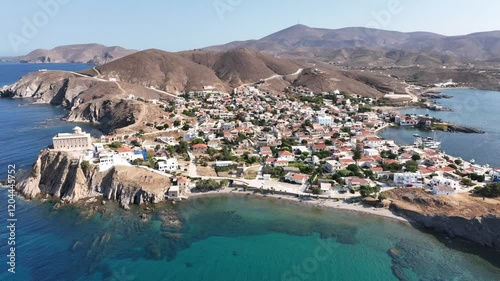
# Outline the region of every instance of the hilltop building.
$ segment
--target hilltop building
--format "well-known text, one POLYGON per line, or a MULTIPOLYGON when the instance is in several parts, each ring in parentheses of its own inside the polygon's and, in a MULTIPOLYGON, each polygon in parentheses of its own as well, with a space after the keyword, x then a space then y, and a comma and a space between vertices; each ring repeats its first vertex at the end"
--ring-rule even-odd
POLYGON ((53 138, 53 149, 56 150, 70 151, 87 150, 92 149, 92 142, 90 134, 83 132, 80 127, 75 127, 72 133, 60 133, 53 138))

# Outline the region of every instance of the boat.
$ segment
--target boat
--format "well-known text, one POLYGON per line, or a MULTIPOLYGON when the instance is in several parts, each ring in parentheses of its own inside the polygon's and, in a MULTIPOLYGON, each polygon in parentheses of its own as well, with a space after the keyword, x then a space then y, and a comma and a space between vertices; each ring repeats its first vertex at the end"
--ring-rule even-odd
POLYGON ((423 138, 419 136, 420 137, 416 137, 414 144, 415 145, 419 147, 423 146, 424 148, 435 149, 440 149, 441 143, 442 142, 435 141, 434 138, 430 137, 427 137, 423 138))
POLYGON ((418 134, 413 134, 414 137, 420 137, 420 135, 418 134))
POLYGON ((475 159, 471 159, 469 162, 473 164, 477 161, 475 159))

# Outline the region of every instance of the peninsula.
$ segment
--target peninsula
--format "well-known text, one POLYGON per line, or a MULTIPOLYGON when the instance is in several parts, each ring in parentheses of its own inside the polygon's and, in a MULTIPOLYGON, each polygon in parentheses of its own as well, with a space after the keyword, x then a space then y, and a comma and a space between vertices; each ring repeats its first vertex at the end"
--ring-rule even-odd
MULTIPOLYGON (((424 126, 431 129, 443 125, 432 118, 402 115, 390 108, 374 110, 389 105, 418 106, 426 101, 422 94, 434 88, 436 84, 399 78, 384 71, 340 68, 332 64, 312 63, 302 59, 277 57, 246 48, 238 48, 223 51, 201 50, 173 53, 153 49, 134 53, 117 60, 79 72, 51 71, 44 70, 24 76, 17 83, 1 88, 1 96, 8 98, 29 98, 39 103, 61 106, 68 110, 66 121, 94 123, 106 134, 101 137, 92 137, 77 126, 72 132, 61 132, 52 138, 53 144, 41 152, 32 169, 21 175, 17 190, 28 198, 51 196, 67 203, 115 200, 126 210, 132 204, 154 204, 166 201, 181 201, 190 197, 218 193, 262 194, 313 202, 333 207, 363 201, 384 209, 364 211, 390 216, 389 210, 423 226, 490 247, 499 248, 498 219, 494 198, 487 204, 473 198, 483 190, 497 189, 500 179, 500 170, 469 162, 441 151, 437 140, 427 140, 408 146, 397 145, 393 140, 381 138, 377 133, 389 126, 424 126), (484 238, 474 239, 474 233, 455 226, 452 217, 461 217, 471 226, 489 229, 484 238), (428 221, 433 217, 447 225, 442 227, 428 221), (472 216, 463 206, 480 210, 472 216), (431 204, 435 212, 426 213, 425 204, 431 204), (440 212, 440 205, 446 206, 446 212, 440 212)), ((436 83, 447 88, 447 81, 436 83)), ((463 81, 455 86, 470 86, 463 81)))

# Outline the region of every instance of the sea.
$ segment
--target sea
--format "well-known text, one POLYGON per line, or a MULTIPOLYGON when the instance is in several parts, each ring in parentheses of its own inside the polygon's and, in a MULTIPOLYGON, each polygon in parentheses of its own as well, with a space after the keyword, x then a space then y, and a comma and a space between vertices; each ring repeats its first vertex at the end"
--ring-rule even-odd
POLYGON ((448 154, 460 157, 467 161, 474 160, 479 164, 484 165, 489 165, 494 168, 500 167, 500 92, 494 91, 487 91, 471 89, 450 89, 441 91, 451 99, 440 99, 436 102, 452 111, 432 111, 428 109, 418 108, 411 108, 399 110, 402 114, 428 115, 449 122, 456 124, 480 129, 486 132, 485 134, 474 134, 422 131, 409 127, 393 127, 383 130, 380 134, 383 138, 396 140, 396 143, 409 145, 414 143, 415 139, 414 134, 418 134, 427 137, 435 137, 438 141, 442 142, 441 149, 448 154))
MULTIPOLYGON (((53 201, 26 201, 17 197, 15 214, 16 222, 14 235, 8 228, 7 189, 0 190, 0 280, 43 281, 89 281, 224 280, 238 281, 287 280, 465 280, 500 280, 500 256, 498 252, 463 241, 424 232, 400 221, 352 212, 335 210, 291 202, 280 199, 260 198, 244 195, 226 195, 209 198, 197 198, 176 204, 166 203, 156 206, 133 206, 130 211, 121 210, 114 202, 107 202, 103 211, 93 213, 88 207, 66 206, 55 210, 53 201), (9 272, 8 257, 12 246, 8 246, 9 237, 15 237, 15 273, 9 272)), ((59 120, 65 114, 63 109, 40 105, 30 105, 28 101, 0 99, 0 129, 3 134, 0 145, 0 168, 4 177, 9 163, 19 169, 29 169, 39 151, 49 144, 53 135, 58 132, 71 130, 74 125, 59 120)), ((38 70, 39 65, 0 64, 0 80, 4 84, 14 83, 21 75, 38 70)), ((42 66, 48 69, 80 70, 89 66, 74 64, 54 64, 42 66)), ((97 134, 91 126, 83 124, 84 128, 97 134)))

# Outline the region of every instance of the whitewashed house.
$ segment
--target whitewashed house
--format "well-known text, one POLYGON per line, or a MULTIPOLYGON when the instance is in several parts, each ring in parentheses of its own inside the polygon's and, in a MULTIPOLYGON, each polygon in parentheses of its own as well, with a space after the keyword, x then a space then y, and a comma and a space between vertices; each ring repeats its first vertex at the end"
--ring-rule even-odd
POLYGON ((162 161, 158 162, 158 170, 161 172, 165 173, 170 172, 174 172, 178 169, 179 165, 177 159, 175 158, 168 158, 170 159, 166 159, 166 161, 162 161))

